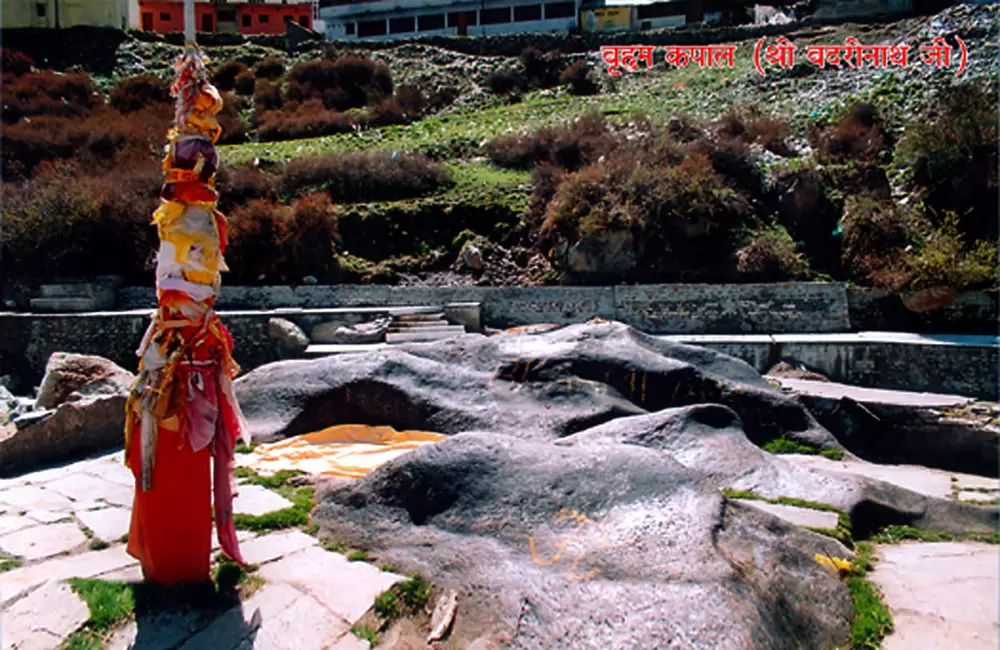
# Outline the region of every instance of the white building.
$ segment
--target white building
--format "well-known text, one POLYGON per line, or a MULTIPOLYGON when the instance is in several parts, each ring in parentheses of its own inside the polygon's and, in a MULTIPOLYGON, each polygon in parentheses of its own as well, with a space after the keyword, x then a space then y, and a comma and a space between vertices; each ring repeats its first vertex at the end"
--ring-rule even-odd
POLYGON ((342 39, 387 40, 430 36, 446 36, 463 35, 474 36, 526 32, 565 32, 576 27, 580 0, 383 0, 374 2, 321 6, 319 16, 325 25, 327 39, 342 39))

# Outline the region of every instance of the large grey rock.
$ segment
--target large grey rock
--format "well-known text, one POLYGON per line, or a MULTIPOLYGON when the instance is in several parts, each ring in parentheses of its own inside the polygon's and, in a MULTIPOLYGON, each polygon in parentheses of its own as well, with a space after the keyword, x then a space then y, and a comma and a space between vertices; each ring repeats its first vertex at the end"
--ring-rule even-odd
POLYGON ((431 576, 435 583, 458 590, 460 604, 451 639, 460 645, 485 633, 504 647, 566 649, 666 648, 683 639, 681 647, 746 649, 751 648, 832 647, 847 643, 852 606, 845 586, 814 562, 815 552, 844 556, 849 553, 834 540, 809 533, 745 506, 727 502, 710 481, 663 453, 633 445, 563 447, 488 433, 465 433, 401 457, 354 484, 328 494, 313 517, 354 545, 379 550, 379 560, 431 576))
POLYGON ((296 324, 286 319, 280 318, 271 318, 268 322, 268 335, 271 340, 277 343, 282 353, 286 355, 294 355, 301 354, 309 346, 310 340, 303 330, 296 324))
POLYGON ((748 364, 714 351, 652 338, 618 322, 576 325, 537 335, 515 334, 493 337, 469 334, 432 344, 402 345, 364 355, 340 355, 307 361, 281 362, 257 368, 236 382, 237 395, 255 437, 265 441, 312 431, 343 422, 361 422, 452 434, 472 430, 490 430, 524 438, 552 440, 622 416, 635 415, 692 403, 711 402, 727 405, 740 415, 749 438, 759 445, 780 436, 825 448, 840 448, 835 439, 794 399, 773 388, 748 364))
POLYGON ((48 360, 36 403, 40 408, 53 408, 67 401, 74 401, 89 397, 127 394, 135 378, 133 374, 108 360, 98 356, 59 352, 55 352, 48 360))

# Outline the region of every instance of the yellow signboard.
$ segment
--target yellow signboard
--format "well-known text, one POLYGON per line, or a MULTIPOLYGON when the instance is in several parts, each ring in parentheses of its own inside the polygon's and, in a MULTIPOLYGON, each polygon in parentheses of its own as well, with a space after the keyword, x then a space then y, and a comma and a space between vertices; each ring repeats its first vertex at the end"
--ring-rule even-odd
POLYGON ((631 28, 631 7, 614 7, 612 8, 600 8, 584 11, 582 18, 583 31, 588 32, 627 30, 631 28))

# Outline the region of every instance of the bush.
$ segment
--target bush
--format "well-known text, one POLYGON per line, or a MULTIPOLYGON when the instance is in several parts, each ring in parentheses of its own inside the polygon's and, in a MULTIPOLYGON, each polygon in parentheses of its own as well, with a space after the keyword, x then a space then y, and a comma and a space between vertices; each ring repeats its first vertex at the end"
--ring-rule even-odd
POLYGON ((616 146, 617 140, 608 130, 606 122, 600 114, 588 114, 567 125, 555 127, 545 127, 531 134, 522 136, 503 136, 486 143, 486 154, 493 163, 499 166, 518 169, 529 169, 537 164, 548 163, 573 171, 593 162, 616 146))
POLYGON ((170 85, 165 81, 151 74, 141 74, 123 79, 114 86, 109 95, 109 104, 115 109, 122 113, 132 113, 148 106, 160 104, 171 104, 170 85))
POLYGON ((4 218, 3 241, 5 269, 12 275, 49 279, 62 276, 121 275, 134 280, 148 280, 147 264, 156 246, 155 230, 148 225, 157 204, 162 175, 158 161, 148 159, 94 176, 87 176, 80 164, 69 162, 44 163, 31 180, 21 183, 5 183, 3 187, 4 218))
POLYGON ((559 82, 560 71, 565 67, 560 53, 556 50, 545 53, 535 47, 529 46, 522 51, 519 58, 524 72, 524 89, 544 89, 556 86, 559 82))
POLYGON ((959 229, 960 221, 957 215, 951 213, 943 216, 940 224, 925 237, 922 247, 910 264, 913 275, 909 288, 920 289, 941 286, 948 286, 960 291, 996 287, 998 275, 998 255, 1000 251, 995 240, 979 240, 968 246, 959 229))
POLYGON ((995 90, 971 83, 951 87, 941 92, 924 112, 909 123, 897 149, 899 166, 911 173, 913 181, 925 190, 925 203, 938 213, 956 212, 959 216, 959 229, 974 238, 997 239, 997 127, 995 117, 997 99, 995 90))
POLYGON ((334 265, 334 241, 337 235, 337 220, 328 196, 320 194, 305 197, 288 206, 264 200, 255 200, 233 211, 229 217, 230 245, 225 255, 235 281, 252 283, 263 282, 297 282, 308 275, 326 279, 334 265))
POLYGON ((856 103, 851 106, 843 117, 834 125, 820 132, 814 139, 814 144, 817 148, 821 162, 844 163, 850 161, 869 161, 876 160, 892 150, 891 138, 884 128, 884 122, 875 106, 867 103, 856 103))
POLYGON ((223 93, 223 109, 217 114, 217 120, 223 132, 217 144, 236 144, 246 142, 249 129, 249 125, 240 115, 241 111, 245 110, 246 106, 244 100, 232 93, 223 93))
POLYGON ((211 83, 219 90, 225 92, 234 90, 235 82, 237 77, 242 74, 248 72, 247 66, 241 62, 237 61, 226 61, 214 69, 211 74, 211 83))
POLYGON ((328 193, 337 202, 350 202, 378 200, 385 201, 416 197, 433 193, 441 186, 451 182, 451 174, 446 168, 421 155, 413 154, 394 155, 388 152, 368 152, 295 159, 288 163, 281 178, 281 189, 288 193, 295 193, 305 188, 320 189, 328 193))
POLYGON ((258 79, 255 84, 254 97, 254 102, 255 110, 259 113, 282 109, 284 105, 284 99, 282 95, 280 84, 272 82, 266 79, 258 79))
POLYGON ((737 252, 737 272, 749 281, 760 282, 777 282, 804 278, 809 272, 809 264, 796 249, 796 245, 787 231, 780 227, 759 232, 748 245, 737 252))
POLYGON ((85 74, 59 74, 52 72, 36 72, 8 79, 4 81, 2 118, 4 123, 10 124, 15 123, 23 118, 43 115, 81 118, 87 116, 103 105, 103 100, 91 78, 85 74))
POLYGON ((326 109, 319 100, 309 100, 291 109, 282 111, 272 110, 259 115, 257 132, 259 141, 278 141, 317 137, 353 131, 354 123, 350 115, 326 109))
POLYGON ((403 86, 396 93, 392 99, 382 102, 370 110, 365 119, 366 126, 378 127, 396 124, 408 124, 420 118, 423 107, 423 95, 415 86, 403 86))
POLYGON ((236 93, 243 96, 254 96, 256 80, 254 74, 248 70, 237 75, 233 83, 233 88, 236 93))
POLYGON ((8 48, 2 48, 2 71, 4 75, 9 74, 16 77, 30 73, 35 64, 33 60, 21 51, 8 48))
POLYGON ((271 56, 265 58, 254 66, 254 74, 259 79, 277 80, 285 73, 285 62, 279 57, 271 56))
POLYGON ((786 140, 792 135, 792 130, 789 124, 783 120, 775 117, 764 115, 758 107, 754 106, 730 109, 719 121, 717 130, 719 134, 725 138, 739 140, 746 143, 759 144, 768 150, 778 155, 786 157, 794 155, 786 140))
POLYGON ((230 167, 224 164, 219 170, 217 176, 217 186, 219 193, 219 208, 226 213, 238 205, 246 205, 250 200, 259 199, 269 199, 273 197, 278 182, 274 175, 253 166, 230 167))
POLYGON ((882 202, 864 197, 851 197, 846 200, 841 226, 843 235, 842 246, 842 261, 851 278, 860 284, 898 290, 906 286, 913 278, 913 273, 906 258, 906 247, 920 244, 921 221, 918 215, 907 209, 890 202, 882 202))
POLYGON ((590 69, 585 60, 578 60, 564 69, 560 75, 559 82, 562 85, 569 85, 571 94, 576 95, 590 95, 597 94, 599 87, 589 76, 590 69))
POLYGON ((486 83, 492 93, 499 96, 506 96, 515 94, 527 88, 527 81, 521 72, 514 70, 502 70, 491 73, 487 78, 486 83))
POLYGON ((334 60, 322 59, 296 64, 289 73, 288 99, 301 102, 311 99, 320 99, 325 108, 340 111, 376 104, 389 99, 393 93, 392 77, 388 67, 384 64, 360 57, 342 57, 334 60))

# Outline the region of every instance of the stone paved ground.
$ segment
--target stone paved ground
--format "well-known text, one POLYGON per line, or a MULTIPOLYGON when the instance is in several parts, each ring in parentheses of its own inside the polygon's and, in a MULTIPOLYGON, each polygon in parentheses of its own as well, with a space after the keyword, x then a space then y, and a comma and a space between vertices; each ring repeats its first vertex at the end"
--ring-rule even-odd
MULTIPOLYGON (((65 582, 69 577, 141 582, 139 564, 125 552, 134 480, 118 453, 0 481, 0 554, 20 557, 20 567, 0 573, 0 603, 3 609, 0 630, 2 649, 56 650, 64 639, 86 623, 90 611, 65 582)), ((368 612, 377 596, 403 579, 362 562, 350 562, 339 554, 322 549, 315 538, 295 528, 261 535, 240 531, 241 547, 248 563, 260 566, 255 573, 265 582, 248 600, 223 612, 167 611, 141 615, 113 633, 105 647, 123 650, 132 647, 218 650, 260 648, 359 650, 369 646, 349 632, 352 626, 368 612)), ((235 506, 237 512, 257 516, 293 505, 278 494, 258 485, 242 485, 235 506)))

